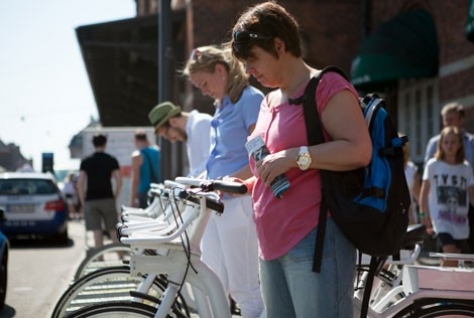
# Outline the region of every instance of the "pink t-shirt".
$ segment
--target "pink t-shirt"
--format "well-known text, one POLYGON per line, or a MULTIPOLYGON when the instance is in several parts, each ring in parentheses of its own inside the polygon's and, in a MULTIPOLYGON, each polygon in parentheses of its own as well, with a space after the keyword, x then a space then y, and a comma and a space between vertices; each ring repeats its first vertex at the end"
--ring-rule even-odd
MULTIPOLYGON (((296 167, 284 173, 290 182, 290 188, 282 194, 282 198, 278 199, 273 195, 272 190, 258 179, 253 189, 254 215, 259 243, 259 257, 265 260, 271 260, 282 256, 290 250, 317 226, 321 196, 321 185, 319 170, 313 169, 302 171, 296 167)), ((260 134, 271 153, 291 148, 308 145, 302 105, 291 105, 287 102, 276 106, 279 100, 280 91, 273 91, 268 94, 262 102, 256 127, 249 140, 260 134)), ((357 93, 351 84, 337 73, 329 72, 323 76, 318 86, 316 94, 319 115, 321 113, 330 98, 335 94, 348 88, 357 98, 357 93)), ((250 166, 255 176, 255 162, 250 157, 250 166)), ((302 87, 295 97, 302 95, 306 87, 302 87)), ((330 137, 326 133, 326 140, 330 137)))

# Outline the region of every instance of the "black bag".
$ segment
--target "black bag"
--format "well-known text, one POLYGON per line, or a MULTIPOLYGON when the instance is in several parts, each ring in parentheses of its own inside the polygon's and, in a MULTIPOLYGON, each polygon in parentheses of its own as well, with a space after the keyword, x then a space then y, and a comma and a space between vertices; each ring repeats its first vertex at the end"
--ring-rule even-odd
MULTIPOLYGON (((368 280, 364 295, 362 310, 362 316, 366 316, 372 283, 378 262, 377 257, 385 257, 398 254, 408 225, 408 210, 411 199, 404 172, 403 155, 402 147, 407 141, 407 137, 399 137, 397 132, 386 110, 384 101, 374 94, 360 98, 361 109, 367 122, 373 148, 372 158, 369 166, 350 171, 340 172, 325 170, 320 170, 322 186, 322 195, 313 269, 316 273, 320 271, 325 230, 328 209, 335 222, 348 239, 352 242, 359 251, 359 260, 362 253, 372 256, 368 280)), ((339 68, 332 65, 322 70, 318 76, 311 79, 305 91, 303 102, 304 115, 309 146, 325 142, 321 125, 321 121, 316 107, 315 94, 319 81, 323 74, 330 71, 338 73, 348 80, 348 76, 339 68)))

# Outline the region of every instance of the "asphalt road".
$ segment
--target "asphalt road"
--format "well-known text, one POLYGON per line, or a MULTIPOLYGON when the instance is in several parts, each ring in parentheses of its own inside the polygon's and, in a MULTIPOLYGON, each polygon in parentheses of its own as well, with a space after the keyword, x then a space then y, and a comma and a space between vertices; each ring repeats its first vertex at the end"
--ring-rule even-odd
POLYGON ((49 240, 39 239, 29 239, 15 240, 11 242, 10 256, 8 267, 8 281, 6 305, 0 312, 0 318, 50 318, 56 302, 72 280, 77 267, 86 254, 85 233, 83 221, 70 221, 69 226, 69 244, 63 247, 49 240))

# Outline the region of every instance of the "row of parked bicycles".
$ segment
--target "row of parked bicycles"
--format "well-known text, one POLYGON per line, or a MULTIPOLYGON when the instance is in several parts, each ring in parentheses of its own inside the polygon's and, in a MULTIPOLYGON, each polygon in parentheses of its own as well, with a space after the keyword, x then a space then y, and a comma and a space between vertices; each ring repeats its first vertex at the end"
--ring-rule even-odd
MULTIPOLYGON (((246 186, 238 183, 180 177, 173 181, 166 181, 162 184, 153 184, 150 193, 150 205, 145 209, 122 207, 122 222, 116 227, 121 244, 110 244, 97 249, 90 249, 86 257, 78 267, 71 284, 58 301, 51 316, 55 318, 116 317, 230 317, 238 313, 238 308, 226 294, 216 275, 201 260, 200 242, 210 214, 222 214, 224 210, 218 192, 246 193, 246 186)), ((372 286, 368 312, 369 317, 422 317, 461 316, 474 317, 474 269, 467 267, 465 261, 474 261, 474 255, 456 254, 433 254, 438 258, 461 260, 458 268, 445 268, 437 266, 422 266, 417 263, 425 233, 422 225, 411 225, 407 231, 403 248, 399 258, 387 258, 379 262, 377 274, 372 286)), ((363 257, 354 285, 354 314, 358 317, 369 271, 368 264, 363 257)))

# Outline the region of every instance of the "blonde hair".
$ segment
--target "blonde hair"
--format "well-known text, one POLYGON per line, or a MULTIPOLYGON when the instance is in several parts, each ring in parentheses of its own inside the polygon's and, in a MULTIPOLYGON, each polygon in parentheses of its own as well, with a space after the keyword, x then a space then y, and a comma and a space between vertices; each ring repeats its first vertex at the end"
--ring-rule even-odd
MULTIPOLYGON (((246 74, 242 63, 232 56, 230 48, 222 48, 215 46, 202 46, 193 50, 182 72, 187 77, 195 73, 200 72, 214 73, 216 64, 224 66, 228 73, 228 81, 226 89, 226 92, 232 102, 235 103, 239 100, 243 91, 248 84, 248 76, 246 74)), ((220 101, 216 100, 216 104, 220 105, 220 101)))
POLYGON ((442 143, 445 137, 449 134, 453 134, 457 136, 460 145, 459 148, 456 153, 455 162, 458 164, 463 163, 465 159, 465 154, 463 142, 463 136, 461 132, 458 127, 452 126, 448 126, 444 128, 441 132, 439 142, 438 140, 437 150, 434 156, 437 160, 445 160, 446 155, 445 154, 442 148, 442 143))
POLYGON ((464 106, 461 104, 457 102, 452 102, 450 103, 449 103, 444 106, 443 107, 441 111, 441 115, 444 116, 449 113, 457 113, 460 119, 465 117, 465 113, 464 106))

